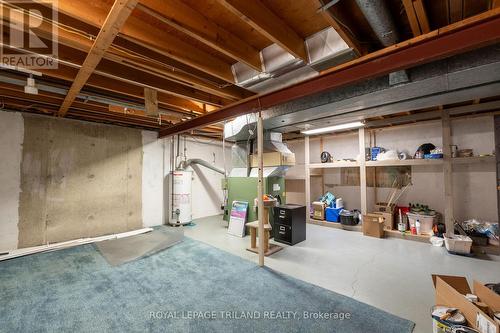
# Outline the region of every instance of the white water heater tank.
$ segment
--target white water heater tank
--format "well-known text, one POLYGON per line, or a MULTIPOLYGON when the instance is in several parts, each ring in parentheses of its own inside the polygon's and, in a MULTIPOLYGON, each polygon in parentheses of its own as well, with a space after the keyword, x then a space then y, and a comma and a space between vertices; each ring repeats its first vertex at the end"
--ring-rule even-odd
POLYGON ((191 223, 192 219, 192 171, 175 171, 170 174, 170 191, 172 192, 170 198, 170 216, 169 223, 172 225, 183 225, 191 223))

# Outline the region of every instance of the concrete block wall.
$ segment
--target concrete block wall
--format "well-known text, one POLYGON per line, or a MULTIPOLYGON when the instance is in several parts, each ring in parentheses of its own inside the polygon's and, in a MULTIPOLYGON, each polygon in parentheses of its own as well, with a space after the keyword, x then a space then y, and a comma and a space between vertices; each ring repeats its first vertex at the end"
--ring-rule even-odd
MULTIPOLYGON (((498 221, 497 206, 496 175, 496 163, 480 164, 458 165, 453 166, 454 194, 454 207, 455 217, 459 220, 465 220, 473 218, 489 221, 498 221)), ((429 142, 441 147, 441 127, 440 122, 427 122, 409 126, 388 128, 376 132, 376 145, 389 149, 394 149, 413 154, 420 144, 429 142)), ((400 200, 401 205, 416 202, 427 204, 438 211, 443 212, 444 206, 442 167, 438 166, 412 166, 412 178, 413 184, 400 200)), ((494 138, 493 117, 487 116, 467 119, 457 119, 452 121, 452 140, 460 149, 472 148, 475 155, 492 153, 494 149, 494 138)), ((296 153, 297 165, 287 173, 287 190, 292 191, 287 193, 288 200, 303 204, 305 200, 303 190, 304 158, 304 144, 302 140, 289 142, 289 146, 296 153)), ((327 137, 323 139, 324 150, 329 151, 335 159, 357 158, 359 153, 357 132, 327 137)), ((336 186, 324 188, 333 192, 336 196, 343 197, 347 209, 360 209, 360 192, 358 186, 336 186)), ((372 208, 375 202, 375 190, 379 201, 385 199, 391 190, 387 188, 367 188, 368 209, 372 208)), ((327 184, 340 184, 340 169, 326 169, 323 182, 327 184)), ((320 196, 323 191, 321 177, 311 177, 311 196, 313 200, 320 196)), ((320 163, 320 143, 318 138, 312 138, 311 143, 311 163, 320 163)), ((365 146, 369 146, 369 135, 365 146)))
MULTIPOLYGON (((144 227, 164 224, 168 214, 165 208, 164 180, 169 171, 170 159, 168 140, 158 139, 155 132, 115 126, 11 112, 0 112, 0 252, 20 248, 86 237, 90 237, 127 231, 144 227)), ((193 218, 219 214, 222 195, 220 188, 220 176, 209 170, 194 170, 193 193, 193 218)), ((188 142, 188 157, 204 158, 222 168, 222 145, 218 142, 192 141, 188 142)))

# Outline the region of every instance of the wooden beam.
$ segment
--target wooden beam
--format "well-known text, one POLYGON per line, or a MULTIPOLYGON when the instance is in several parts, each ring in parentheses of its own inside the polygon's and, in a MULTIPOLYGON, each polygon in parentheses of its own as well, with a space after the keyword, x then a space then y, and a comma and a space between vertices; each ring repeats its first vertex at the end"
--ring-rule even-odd
MULTIPOLYGON (((362 46, 359 42, 355 36, 354 36, 343 26, 334 18, 330 10, 326 9, 321 11, 321 13, 324 18, 328 23, 339 35, 346 43, 349 47, 353 49, 355 53, 359 56, 363 55, 367 53, 367 48, 362 46)), ((314 7, 321 8, 324 4, 319 0, 312 0, 314 7)))
POLYGON ((261 0, 217 0, 223 5, 237 15, 267 38, 280 46, 295 57, 301 59, 307 63, 308 61, 304 40, 278 16, 262 3, 261 0))
POLYGON ((144 90, 145 102, 145 106, 146 114, 150 116, 155 116, 159 114, 158 105, 158 91, 150 88, 145 88, 144 90))
POLYGON ((160 136, 168 136, 180 133, 238 116, 250 113, 260 109, 266 109, 308 96, 385 75, 389 73, 442 59, 497 43, 500 39, 500 9, 495 9, 431 32, 394 45, 324 71, 319 76, 267 93, 254 96, 186 122, 161 131, 160 136))
POLYGON ((137 4, 139 0, 116 0, 107 17, 105 22, 100 31, 89 53, 72 84, 64 101, 59 111, 59 116, 64 117, 81 90, 85 85, 88 79, 101 60, 104 54, 112 43, 134 8, 137 4))
MULTIPOLYGON (((234 79, 230 65, 219 58, 201 50, 193 45, 173 36, 161 29, 151 25, 144 21, 132 16, 123 27, 120 33, 120 36, 144 47, 155 51, 167 57, 171 58, 228 82, 234 83, 234 79)), ((58 10, 65 14, 95 27, 99 27, 105 19, 107 13, 101 2, 95 1, 90 2, 83 0, 73 0, 69 1, 59 1, 58 10)))
POLYGON ((258 71, 262 71, 262 66, 259 51, 249 44, 237 36, 218 25, 187 5, 183 2, 178 0, 161 1, 153 0, 141 0, 141 4, 137 8, 141 10, 195 39, 238 61, 244 63, 258 71))
POLYGON ((361 214, 368 214, 367 207, 367 179, 366 175, 365 142, 365 128, 360 128, 358 131, 359 153, 360 177, 360 190, 361 214))

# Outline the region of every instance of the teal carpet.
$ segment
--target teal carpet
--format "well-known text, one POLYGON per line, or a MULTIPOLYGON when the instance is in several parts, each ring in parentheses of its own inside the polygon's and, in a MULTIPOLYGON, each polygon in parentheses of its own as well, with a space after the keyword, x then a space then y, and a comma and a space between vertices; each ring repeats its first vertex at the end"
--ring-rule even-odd
POLYGON ((226 332, 342 332, 401 333, 413 331, 413 323, 352 299, 273 271, 260 268, 253 263, 186 237, 183 242, 160 253, 116 267, 110 266, 92 244, 0 262, 0 332, 226 332), (307 319, 304 313, 314 316, 321 312, 323 318, 307 319), (325 318, 325 313, 330 313, 331 318, 325 318))

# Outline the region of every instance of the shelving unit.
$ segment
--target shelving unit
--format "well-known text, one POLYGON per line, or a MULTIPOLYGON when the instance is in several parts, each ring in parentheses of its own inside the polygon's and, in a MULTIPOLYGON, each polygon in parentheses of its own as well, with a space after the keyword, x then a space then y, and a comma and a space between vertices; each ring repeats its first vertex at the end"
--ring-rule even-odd
MULTIPOLYGON (((465 165, 497 163, 496 156, 492 155, 482 156, 451 158, 451 125, 450 118, 446 110, 443 110, 441 123, 442 125, 443 159, 414 159, 379 161, 335 161, 331 163, 310 163, 310 156, 309 137, 305 137, 305 168, 306 204, 309 208, 311 203, 310 192, 310 178, 312 170, 317 170, 345 168, 360 168, 360 182, 361 210, 362 214, 368 213, 367 204, 367 191, 366 168, 371 167, 414 166, 438 166, 442 167, 444 186, 443 196, 445 200, 445 206, 443 214, 444 220, 447 230, 454 230, 454 223, 453 200, 452 196, 453 190, 453 165, 465 165)), ((386 230, 386 236, 403 239, 428 243, 430 236, 424 235, 412 235, 409 233, 402 233, 396 230, 386 230)), ((359 156, 365 156, 365 129, 361 128, 358 132, 359 152, 359 156)), ((308 223, 329 227, 342 229, 341 224, 316 220, 308 217, 308 223)), ((485 247, 474 247, 484 253, 489 253, 500 254, 500 247, 496 246, 489 246, 485 247)), ((356 231, 361 231, 361 226, 352 229, 356 231)))

